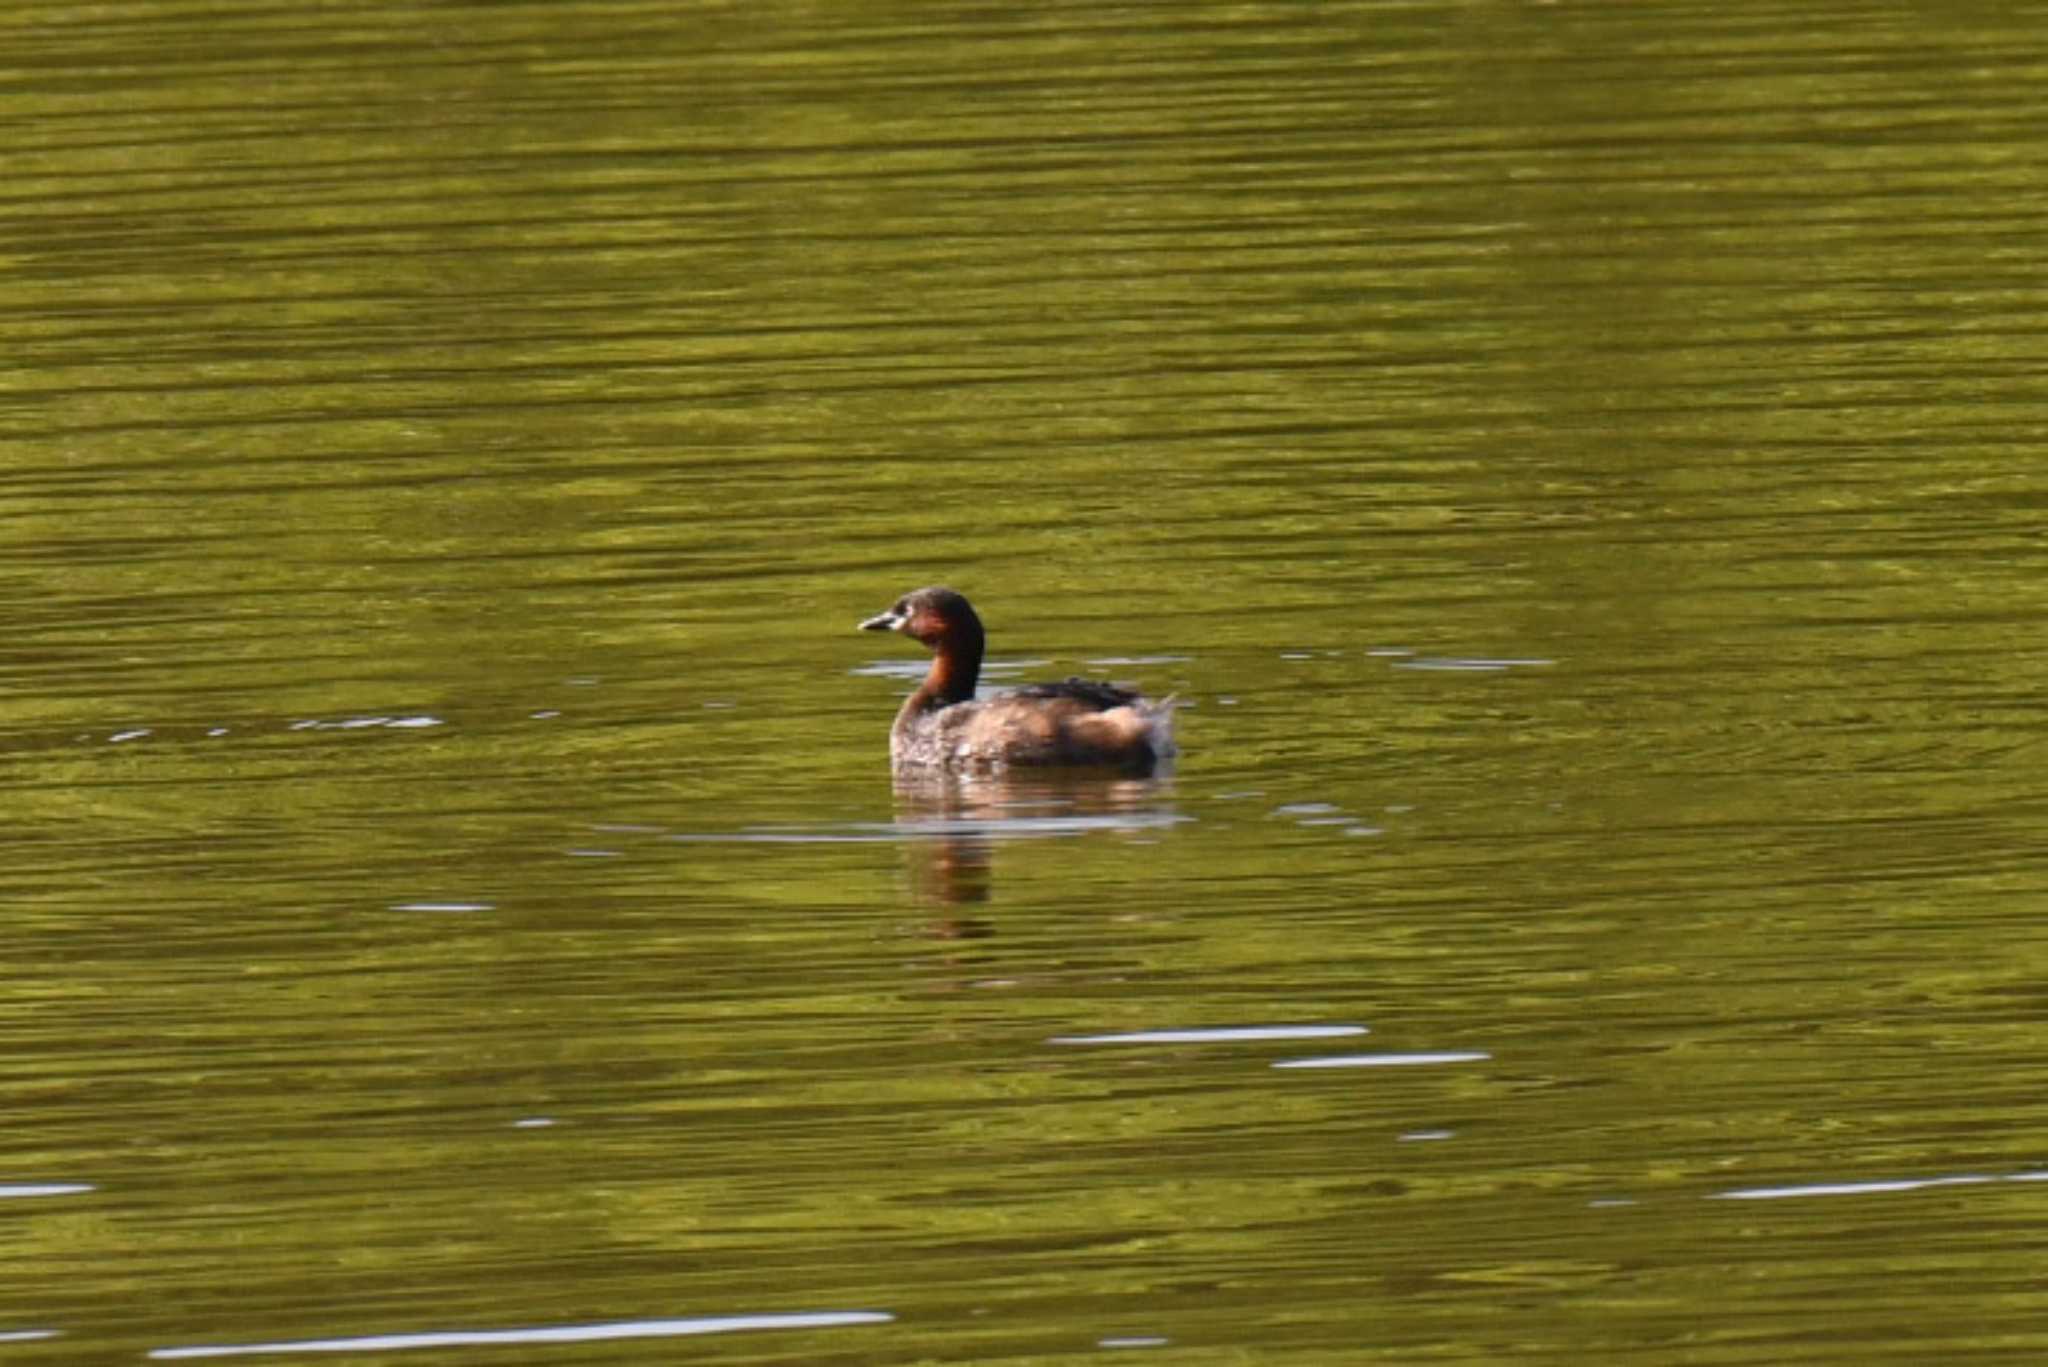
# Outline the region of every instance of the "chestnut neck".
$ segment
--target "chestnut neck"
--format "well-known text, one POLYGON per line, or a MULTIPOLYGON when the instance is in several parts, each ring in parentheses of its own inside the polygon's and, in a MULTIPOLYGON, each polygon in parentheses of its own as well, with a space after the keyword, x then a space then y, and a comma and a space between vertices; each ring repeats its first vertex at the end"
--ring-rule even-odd
POLYGON ((906 705, 906 713, 948 706, 974 698, 984 651, 984 634, 977 620, 950 624, 945 633, 928 643, 934 651, 933 662, 923 682, 906 705))

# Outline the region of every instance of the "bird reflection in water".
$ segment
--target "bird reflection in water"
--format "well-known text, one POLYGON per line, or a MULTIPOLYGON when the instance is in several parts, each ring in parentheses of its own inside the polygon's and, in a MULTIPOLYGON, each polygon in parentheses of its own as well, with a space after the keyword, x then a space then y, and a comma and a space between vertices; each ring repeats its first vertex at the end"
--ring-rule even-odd
MULTIPOLYGON (((1171 779, 1163 776, 1113 777, 1086 770, 1035 769, 976 776, 937 770, 899 771, 894 775, 897 831, 903 838, 910 892, 921 905, 963 909, 989 902, 993 891, 997 848, 1005 843, 1102 832, 1142 835, 1159 832, 1188 819, 1173 808, 1171 779)), ((950 917, 928 928, 936 938, 978 938, 994 933, 986 920, 950 917)))

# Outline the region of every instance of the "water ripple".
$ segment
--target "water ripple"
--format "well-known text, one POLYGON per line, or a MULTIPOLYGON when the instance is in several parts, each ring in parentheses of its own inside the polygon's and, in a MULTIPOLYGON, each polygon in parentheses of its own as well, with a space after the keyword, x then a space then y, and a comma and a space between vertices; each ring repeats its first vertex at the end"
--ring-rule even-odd
POLYGON ((400 1333, 339 1338, 243 1344, 178 1346, 152 1350, 148 1355, 152 1360, 176 1360, 276 1354, 366 1352, 493 1345, 579 1343, 632 1339, 676 1337, 778 1329, 810 1329, 888 1323, 895 1317, 883 1311, 781 1313, 631 1321, 595 1324, 494 1330, 400 1333))

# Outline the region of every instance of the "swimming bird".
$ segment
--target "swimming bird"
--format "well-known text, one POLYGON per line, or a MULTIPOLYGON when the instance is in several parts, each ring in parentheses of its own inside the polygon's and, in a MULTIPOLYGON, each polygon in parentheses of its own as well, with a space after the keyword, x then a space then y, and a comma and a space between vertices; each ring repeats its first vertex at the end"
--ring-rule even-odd
POLYGON ((1077 678, 1023 686, 977 701, 975 694, 987 639, 983 625, 967 598, 947 587, 926 587, 902 596, 890 609, 857 624, 862 631, 899 631, 933 651, 931 670, 900 708, 890 732, 892 762, 899 770, 930 767, 988 772, 1016 765, 1110 766, 1128 772, 1150 772, 1176 751, 1172 735, 1173 699, 1150 701, 1133 691, 1102 682, 1077 678))

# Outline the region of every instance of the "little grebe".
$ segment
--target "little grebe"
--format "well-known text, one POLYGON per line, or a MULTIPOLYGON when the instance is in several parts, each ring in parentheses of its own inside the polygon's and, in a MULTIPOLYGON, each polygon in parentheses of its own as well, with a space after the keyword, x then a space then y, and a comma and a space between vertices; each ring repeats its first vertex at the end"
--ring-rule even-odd
POLYGON ((922 685, 905 701, 891 728, 891 760, 900 768, 931 766, 989 771, 1012 765, 1106 765, 1147 773, 1173 752, 1171 699, 1155 702, 1108 683, 1072 678, 1064 682, 1029 685, 978 701, 974 699, 985 646, 984 626, 965 597, 945 587, 928 587, 903 596, 890 610, 859 623, 860 630, 898 630, 933 650, 934 661, 922 685))

